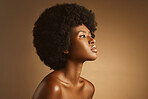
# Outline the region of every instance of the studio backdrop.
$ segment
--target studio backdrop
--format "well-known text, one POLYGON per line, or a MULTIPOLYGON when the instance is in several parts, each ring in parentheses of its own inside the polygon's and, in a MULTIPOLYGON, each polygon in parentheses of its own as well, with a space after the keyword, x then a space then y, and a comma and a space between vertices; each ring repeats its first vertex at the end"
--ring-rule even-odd
POLYGON ((44 65, 40 60, 36 53, 35 49, 33 46, 33 40, 32 31, 34 23, 45 8, 50 7, 59 3, 76 3, 84 6, 90 9, 92 9, 95 14, 98 24, 96 33, 96 40, 98 52, 98 56, 97 60, 93 61, 88 61, 84 64, 81 76, 91 81, 95 86, 95 93, 93 99, 148 99, 148 59, 148 0, 1 0, 0 3, 0 99, 31 99, 32 96, 36 88, 40 82, 47 74, 51 72, 50 68, 44 65))

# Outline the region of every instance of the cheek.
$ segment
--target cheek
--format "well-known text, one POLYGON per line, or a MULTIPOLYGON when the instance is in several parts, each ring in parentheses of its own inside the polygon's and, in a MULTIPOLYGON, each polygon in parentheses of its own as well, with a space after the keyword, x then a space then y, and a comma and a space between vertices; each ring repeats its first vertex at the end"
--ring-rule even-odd
POLYGON ((79 54, 86 54, 90 51, 90 47, 89 44, 85 42, 82 42, 78 45, 80 46, 76 49, 79 49, 79 54))
POLYGON ((89 46, 88 42, 84 40, 79 40, 81 41, 74 42, 73 45, 72 49, 74 52, 78 52, 78 53, 82 52, 82 53, 87 50, 88 50, 89 46))
POLYGON ((88 54, 90 54, 90 44, 89 46, 88 41, 83 41, 85 40, 78 42, 74 42, 70 51, 71 56, 77 58, 82 58, 87 57, 88 54))

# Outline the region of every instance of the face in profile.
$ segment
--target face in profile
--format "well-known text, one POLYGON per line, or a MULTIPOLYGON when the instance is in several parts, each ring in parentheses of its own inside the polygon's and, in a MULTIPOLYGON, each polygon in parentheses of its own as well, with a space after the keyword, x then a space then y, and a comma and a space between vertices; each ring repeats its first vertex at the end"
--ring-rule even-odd
POLYGON ((69 58, 75 60, 82 61, 91 60, 95 60, 97 58, 97 54, 96 41, 94 38, 93 39, 89 30, 86 26, 82 24, 82 25, 77 26, 73 28, 73 32, 71 37, 71 41, 72 45, 69 51, 69 58))

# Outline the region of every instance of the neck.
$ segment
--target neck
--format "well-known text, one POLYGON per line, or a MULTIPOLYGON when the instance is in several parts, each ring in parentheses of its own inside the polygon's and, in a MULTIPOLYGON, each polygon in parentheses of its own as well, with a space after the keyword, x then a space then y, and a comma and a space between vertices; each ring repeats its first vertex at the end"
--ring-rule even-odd
POLYGON ((84 62, 80 62, 76 61, 78 62, 74 61, 68 60, 66 65, 64 69, 64 75, 65 77, 68 81, 69 82, 73 85, 77 85, 79 81, 82 68, 84 62))

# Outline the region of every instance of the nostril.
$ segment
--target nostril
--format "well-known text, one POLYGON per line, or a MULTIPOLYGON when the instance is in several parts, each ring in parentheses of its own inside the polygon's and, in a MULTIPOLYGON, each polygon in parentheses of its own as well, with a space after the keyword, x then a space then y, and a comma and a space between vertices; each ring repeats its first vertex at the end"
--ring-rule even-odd
POLYGON ((91 43, 92 44, 94 44, 93 40, 91 43))
POLYGON ((94 41, 90 41, 89 44, 94 44, 94 41))
POLYGON ((95 44, 96 40, 92 38, 90 38, 88 43, 91 44, 95 44))

